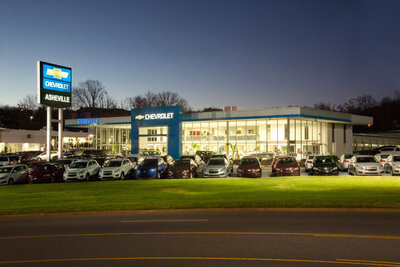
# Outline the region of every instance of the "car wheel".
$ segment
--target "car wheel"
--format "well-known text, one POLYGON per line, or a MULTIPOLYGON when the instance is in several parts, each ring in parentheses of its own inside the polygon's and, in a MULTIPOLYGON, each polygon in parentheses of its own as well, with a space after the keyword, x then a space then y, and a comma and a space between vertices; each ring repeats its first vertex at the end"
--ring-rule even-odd
POLYGON ((161 177, 160 172, 157 172, 157 179, 160 179, 161 177))
POLYGON ((90 181, 90 175, 88 172, 85 177, 85 181, 90 181))
POLYGON ((8 185, 10 185, 14 184, 14 182, 13 178, 10 178, 8 181, 8 185))
POLYGON ((393 171, 393 168, 391 166, 390 172, 393 177, 395 175, 393 171))
POLYGON ((125 180, 125 175, 126 174, 122 173, 120 178, 121 180, 125 180))
POLYGON ((50 181, 52 184, 53 182, 54 184, 55 180, 54 176, 51 176, 50 181))
POLYGON ((193 173, 194 172, 190 171, 190 178, 194 178, 193 173))

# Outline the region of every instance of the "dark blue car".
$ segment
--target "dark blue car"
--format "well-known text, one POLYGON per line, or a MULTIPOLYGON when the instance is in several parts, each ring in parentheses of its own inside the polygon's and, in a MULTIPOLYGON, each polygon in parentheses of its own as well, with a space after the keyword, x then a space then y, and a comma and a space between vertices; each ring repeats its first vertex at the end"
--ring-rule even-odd
POLYGON ((144 177, 155 178, 159 179, 161 176, 165 174, 167 167, 166 163, 165 162, 162 158, 155 157, 153 158, 147 158, 142 161, 139 165, 136 173, 137 177, 144 177))

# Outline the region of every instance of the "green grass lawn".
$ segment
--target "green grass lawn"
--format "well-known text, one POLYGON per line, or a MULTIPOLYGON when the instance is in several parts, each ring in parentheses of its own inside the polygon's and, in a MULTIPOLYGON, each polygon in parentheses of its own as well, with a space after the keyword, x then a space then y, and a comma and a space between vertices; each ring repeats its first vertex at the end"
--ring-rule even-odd
POLYGON ((0 187, 0 214, 19 214, 94 211, 165 209, 222 208, 286 207, 323 208, 331 207, 366 208, 400 208, 400 177, 394 177, 312 177, 297 177, 261 178, 256 179, 236 178, 203 179, 139 180, 43 184, 6 186, 0 187))

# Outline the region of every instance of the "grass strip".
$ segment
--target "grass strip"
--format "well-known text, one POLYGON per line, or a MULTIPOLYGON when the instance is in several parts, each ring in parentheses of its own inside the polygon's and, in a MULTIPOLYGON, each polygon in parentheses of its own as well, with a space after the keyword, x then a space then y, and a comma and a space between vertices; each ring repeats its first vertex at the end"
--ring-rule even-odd
POLYGON ((0 215, 67 212, 102 211, 164 209, 226 208, 264 208, 281 207, 304 208, 400 208, 400 178, 387 176, 361 177, 330 177, 306 176, 304 177, 289 177, 248 179, 244 178, 194 179, 138 180, 44 184, 7 186, 0 187, 0 215))

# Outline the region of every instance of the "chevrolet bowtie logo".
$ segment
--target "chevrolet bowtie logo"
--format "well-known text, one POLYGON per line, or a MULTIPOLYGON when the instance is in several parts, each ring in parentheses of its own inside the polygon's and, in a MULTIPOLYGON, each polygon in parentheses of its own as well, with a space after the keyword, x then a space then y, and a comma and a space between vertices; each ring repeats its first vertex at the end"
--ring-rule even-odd
POLYGON ((144 116, 142 115, 137 115, 135 118, 135 119, 140 120, 144 119, 144 116))
POLYGON ((61 71, 63 70, 56 68, 52 68, 54 69, 47 69, 46 75, 50 75, 57 79, 66 78, 68 77, 69 73, 67 72, 61 71))

